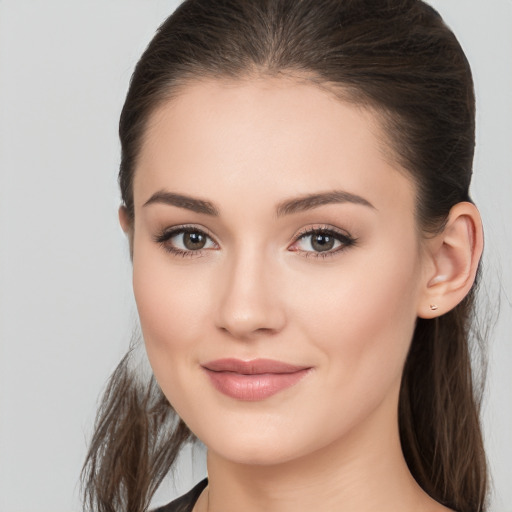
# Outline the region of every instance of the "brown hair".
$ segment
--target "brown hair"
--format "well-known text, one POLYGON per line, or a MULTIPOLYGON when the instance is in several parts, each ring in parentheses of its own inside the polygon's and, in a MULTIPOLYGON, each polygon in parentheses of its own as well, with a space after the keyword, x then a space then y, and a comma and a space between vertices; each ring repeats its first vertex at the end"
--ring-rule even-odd
MULTIPOLYGON (((119 180, 124 206, 133 221, 133 178, 146 124, 153 111, 192 81, 206 77, 240 79, 250 76, 288 74, 308 76, 319 84, 341 92, 343 98, 374 109, 385 125, 396 160, 412 175, 418 190, 417 208, 418 226, 426 233, 441 230, 452 206, 461 201, 468 201, 474 149, 475 116, 473 84, 469 65, 457 40, 434 9, 418 0, 186 0, 161 26, 135 68, 121 116, 119 130, 122 148, 119 180)), ((404 371, 399 401, 399 426, 403 451, 411 472, 423 489, 439 502, 459 512, 482 512, 486 505, 487 473, 479 417, 482 386, 475 385, 471 369, 471 348, 478 348, 481 340, 472 329, 476 283, 465 299, 455 309, 433 320, 418 319, 404 371)), ((145 386, 131 374, 128 354, 112 375, 97 417, 97 424, 83 472, 84 496, 89 509, 99 512, 146 511, 151 496, 172 465, 182 444, 194 437, 175 414, 152 377, 145 386)))

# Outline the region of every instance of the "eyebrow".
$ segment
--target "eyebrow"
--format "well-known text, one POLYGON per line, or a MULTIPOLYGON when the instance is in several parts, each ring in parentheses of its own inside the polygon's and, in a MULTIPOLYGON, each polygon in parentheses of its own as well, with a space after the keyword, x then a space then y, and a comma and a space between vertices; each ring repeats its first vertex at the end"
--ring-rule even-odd
POLYGON ((376 208, 367 200, 361 196, 344 191, 338 190, 334 190, 323 193, 310 194, 284 201, 278 204, 276 211, 277 217, 291 214, 316 208, 324 205, 331 204, 350 203, 362 205, 374 209, 376 208))
MULTIPOLYGON (((358 195, 344 191, 337 190, 320 193, 310 194, 286 200, 278 204, 276 208, 276 215, 279 217, 313 209, 324 205, 331 204, 349 203, 361 205, 374 209, 376 208, 366 199, 358 195)), ((193 211, 197 213, 215 216, 219 216, 219 210, 212 202, 205 200, 181 194, 173 193, 164 190, 160 190, 153 194, 143 205, 145 207, 152 204, 164 204, 178 207, 193 211)))
POLYGON ((143 205, 145 207, 151 204, 157 204, 155 203, 170 205, 190 210, 199 213, 214 216, 219 216, 219 211, 211 202, 193 197, 175 193, 172 193, 164 190, 160 190, 152 195, 143 205))

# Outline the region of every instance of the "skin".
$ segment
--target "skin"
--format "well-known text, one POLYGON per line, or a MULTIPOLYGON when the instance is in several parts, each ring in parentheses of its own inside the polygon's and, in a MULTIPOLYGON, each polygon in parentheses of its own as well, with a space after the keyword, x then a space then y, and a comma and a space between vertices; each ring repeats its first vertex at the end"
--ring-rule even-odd
POLYGON ((124 209, 120 210, 121 224, 132 239, 134 291, 149 359, 162 390, 187 425, 207 445, 209 484, 193 510, 222 512, 381 511, 437 511, 448 510, 428 497, 411 477, 402 454, 398 435, 397 408, 401 375, 417 317, 431 317, 448 311, 465 296, 473 280, 482 244, 480 219, 474 206, 464 202, 453 208, 444 233, 425 239, 415 222, 416 188, 406 172, 391 160, 376 114, 344 102, 316 86, 284 78, 261 78, 237 82, 203 81, 192 84, 153 114, 147 128, 134 179, 135 222, 131 225, 124 209), (212 385, 200 364, 227 356, 242 359, 268 358, 313 368, 300 382, 262 401, 241 401, 221 394, 212 385), (275 207, 288 199, 337 190, 351 193, 370 203, 337 202, 278 216, 275 207), (169 247, 184 247, 181 234, 163 243, 154 240, 166 230, 186 224, 209 235, 206 247, 180 256, 169 252, 169 247), (160 191, 190 196, 213 203, 219 214, 215 216, 156 201, 145 204, 160 191), (355 240, 351 245, 341 238, 327 258, 313 248, 310 237, 299 238, 306 228, 329 228, 355 240))

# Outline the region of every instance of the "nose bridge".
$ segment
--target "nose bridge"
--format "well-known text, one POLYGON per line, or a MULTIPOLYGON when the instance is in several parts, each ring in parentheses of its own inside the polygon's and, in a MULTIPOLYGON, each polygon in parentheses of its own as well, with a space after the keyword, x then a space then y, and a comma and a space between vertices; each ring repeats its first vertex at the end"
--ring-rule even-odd
POLYGON ((222 282, 219 287, 221 291, 218 304, 218 316, 217 321, 218 327, 229 332, 237 338, 246 338, 258 332, 275 332, 280 330, 285 322, 284 311, 280 302, 277 287, 277 281, 279 269, 276 260, 269 255, 264 249, 253 242, 236 248, 224 261, 224 267, 219 276, 222 282))

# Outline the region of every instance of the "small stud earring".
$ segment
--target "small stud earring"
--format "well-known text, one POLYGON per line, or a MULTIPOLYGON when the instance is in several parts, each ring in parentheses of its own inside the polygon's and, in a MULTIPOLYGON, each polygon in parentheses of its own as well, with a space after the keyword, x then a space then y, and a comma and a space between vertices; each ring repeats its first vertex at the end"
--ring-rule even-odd
POLYGON ((436 304, 430 304, 430 308, 433 312, 434 311, 438 309, 438 305, 436 304))

